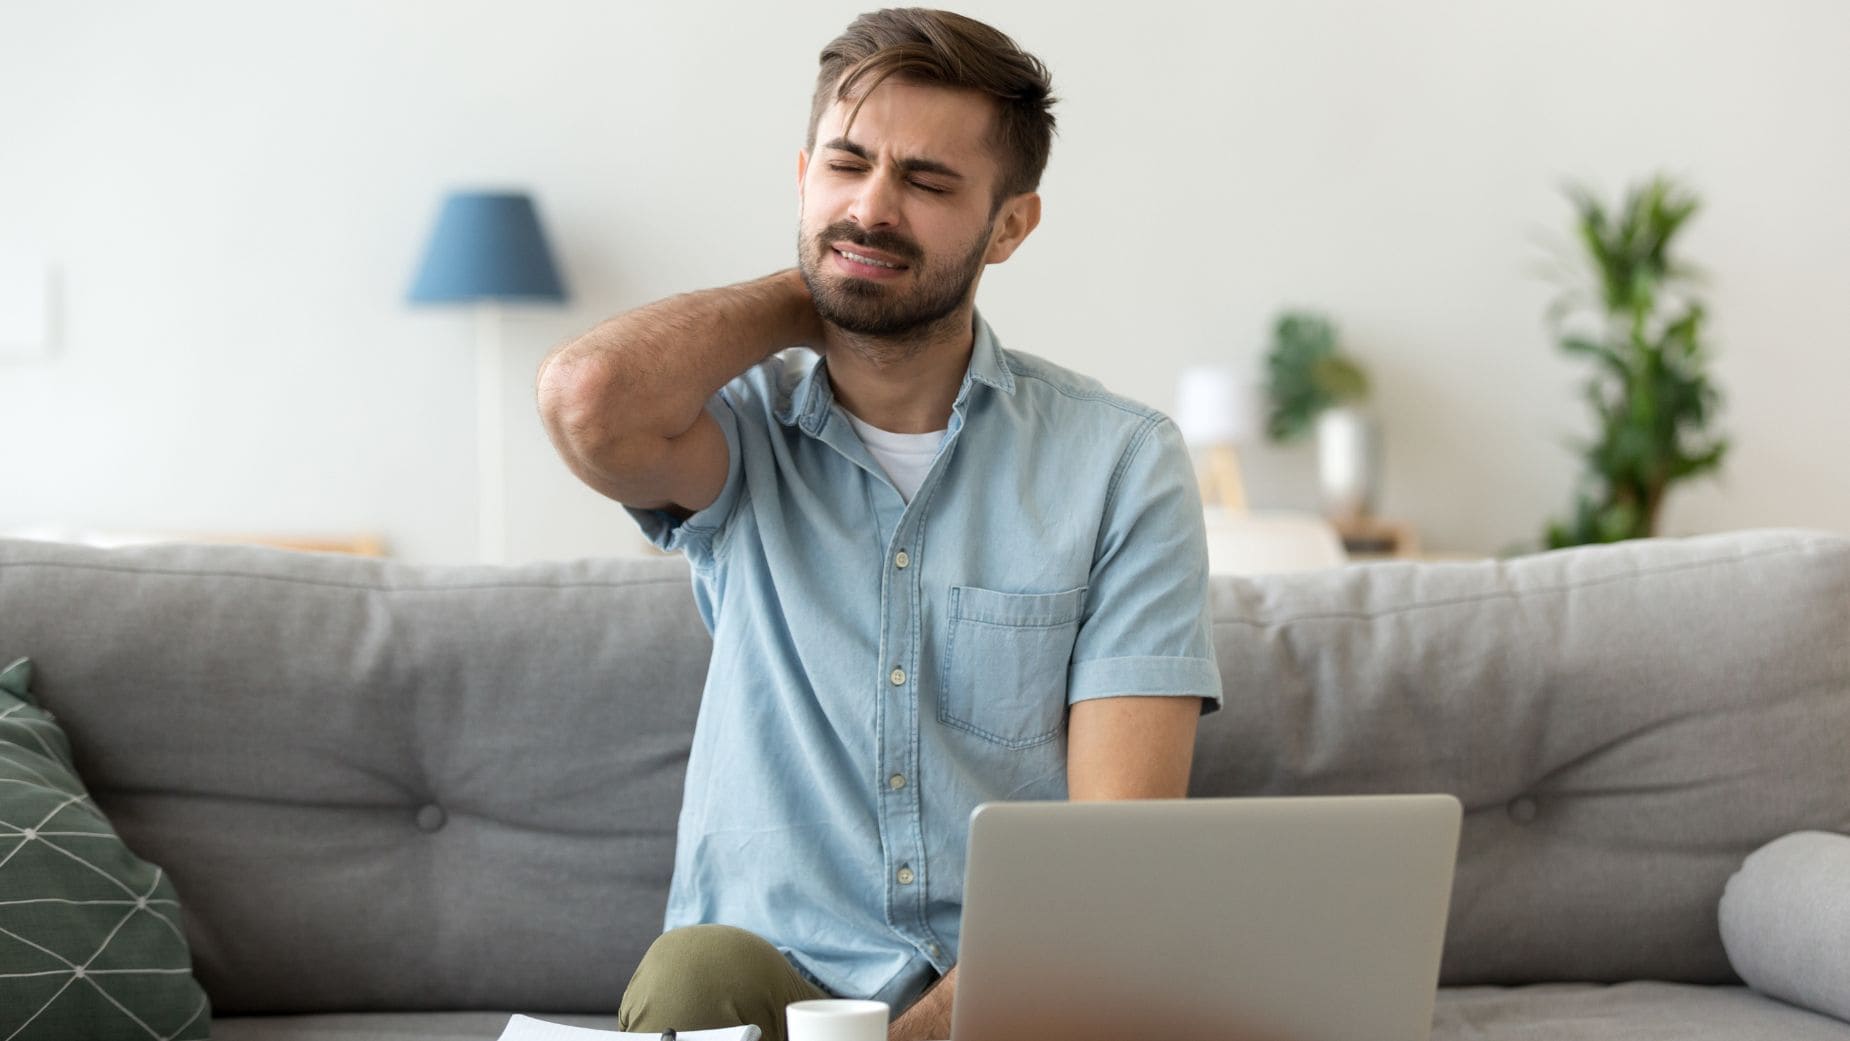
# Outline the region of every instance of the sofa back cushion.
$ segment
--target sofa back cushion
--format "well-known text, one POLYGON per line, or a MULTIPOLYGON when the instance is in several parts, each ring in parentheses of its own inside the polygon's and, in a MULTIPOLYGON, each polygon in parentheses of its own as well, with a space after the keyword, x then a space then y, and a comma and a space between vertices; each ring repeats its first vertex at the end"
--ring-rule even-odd
POLYGON ((0 540, 0 657, 31 655, 42 700, 64 722, 90 790, 132 849, 167 868, 180 894, 197 973, 219 1013, 425 1009, 614 1010, 632 969, 661 928, 684 766, 710 649, 680 560, 612 560, 501 568, 435 567, 232 546, 165 546, 109 551, 0 540))
POLYGON ((1225 710, 1202 720, 1192 786, 1196 796, 1440 791, 1457 795, 1467 808, 1441 977, 1449 984, 1656 979, 1711 983, 1734 980, 1720 940, 1717 906, 1727 880, 1748 853, 1782 833, 1850 827, 1850 540, 1816 532, 1760 531, 1583 548, 1499 561, 1437 564, 1383 563, 1327 572, 1214 580, 1217 655, 1224 682, 1225 710))

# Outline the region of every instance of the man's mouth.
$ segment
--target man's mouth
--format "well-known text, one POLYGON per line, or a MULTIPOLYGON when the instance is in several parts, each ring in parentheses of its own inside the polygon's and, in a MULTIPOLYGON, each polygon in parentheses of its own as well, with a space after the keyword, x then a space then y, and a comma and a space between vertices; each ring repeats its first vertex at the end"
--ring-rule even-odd
POLYGON ((891 268, 897 270, 902 265, 892 263, 844 249, 838 251, 845 257, 858 263, 891 268))
POLYGON ((851 269, 868 269, 874 271, 896 271, 905 270, 908 265, 894 257, 861 247, 838 243, 830 245, 834 252, 845 261, 851 269))

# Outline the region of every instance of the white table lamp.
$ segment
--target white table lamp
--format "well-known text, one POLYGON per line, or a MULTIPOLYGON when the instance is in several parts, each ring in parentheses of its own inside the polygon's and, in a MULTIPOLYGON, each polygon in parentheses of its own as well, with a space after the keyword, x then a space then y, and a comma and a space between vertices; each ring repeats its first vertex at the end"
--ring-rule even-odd
POLYGON ((1178 379, 1174 420, 1197 459, 1197 470, 1204 502, 1232 512, 1246 510, 1247 502, 1238 457, 1238 446, 1258 441, 1263 434, 1264 412, 1263 396, 1256 382, 1241 375, 1235 368, 1223 365, 1198 365, 1185 368, 1178 379))

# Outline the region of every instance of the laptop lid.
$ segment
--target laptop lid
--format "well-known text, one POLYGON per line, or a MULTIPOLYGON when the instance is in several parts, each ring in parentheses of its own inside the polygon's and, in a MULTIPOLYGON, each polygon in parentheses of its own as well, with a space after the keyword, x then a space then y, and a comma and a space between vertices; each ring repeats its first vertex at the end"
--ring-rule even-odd
POLYGON ((1415 795, 1092 802, 984 803, 972 815, 952 1041, 1001 1041, 1147 1038, 1151 1041, 1426 1041, 1429 1035, 1461 818, 1461 805, 1450 795, 1415 795))

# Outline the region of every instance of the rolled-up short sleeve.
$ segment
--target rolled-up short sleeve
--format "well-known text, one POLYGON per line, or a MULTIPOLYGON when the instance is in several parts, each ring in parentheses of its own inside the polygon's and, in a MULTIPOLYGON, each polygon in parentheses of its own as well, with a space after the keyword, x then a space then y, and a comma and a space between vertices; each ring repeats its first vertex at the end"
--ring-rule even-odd
POLYGON ((712 565, 717 547, 742 493, 745 475, 742 461, 740 417, 728 397, 728 388, 722 388, 707 401, 706 410, 719 426, 724 436, 728 454, 727 474, 720 494, 711 504, 682 521, 665 510, 624 507, 652 544, 666 551, 683 553, 694 568, 704 570, 712 565))
POLYGON ((1204 713, 1219 709, 1223 692, 1213 646, 1204 516, 1189 454, 1172 420, 1159 416, 1126 451, 1107 499, 1101 537, 1069 670, 1068 704, 1099 697, 1142 695, 1200 696, 1204 713))

